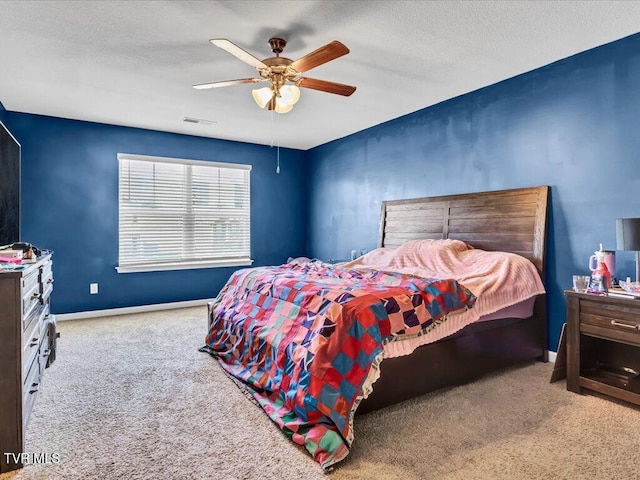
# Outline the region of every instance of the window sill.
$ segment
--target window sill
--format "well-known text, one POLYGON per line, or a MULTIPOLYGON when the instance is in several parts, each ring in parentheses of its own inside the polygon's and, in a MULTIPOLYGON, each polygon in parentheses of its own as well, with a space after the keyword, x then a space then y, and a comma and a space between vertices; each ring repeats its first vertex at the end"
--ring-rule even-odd
POLYGON ((209 268, 230 267, 250 266, 253 262, 252 258, 247 260, 219 261, 185 262, 154 264, 150 264, 135 266, 119 266, 115 268, 118 273, 133 273, 144 272, 165 271, 209 268))

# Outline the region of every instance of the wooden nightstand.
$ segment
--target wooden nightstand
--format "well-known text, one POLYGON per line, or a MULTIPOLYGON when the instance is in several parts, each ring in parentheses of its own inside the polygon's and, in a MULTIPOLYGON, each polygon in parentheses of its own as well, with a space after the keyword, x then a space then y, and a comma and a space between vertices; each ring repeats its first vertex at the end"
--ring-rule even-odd
POLYGON ((569 290, 564 292, 567 298, 567 390, 578 393, 584 388, 640 405, 640 327, 640 299, 629 299, 617 297, 579 293, 569 290))

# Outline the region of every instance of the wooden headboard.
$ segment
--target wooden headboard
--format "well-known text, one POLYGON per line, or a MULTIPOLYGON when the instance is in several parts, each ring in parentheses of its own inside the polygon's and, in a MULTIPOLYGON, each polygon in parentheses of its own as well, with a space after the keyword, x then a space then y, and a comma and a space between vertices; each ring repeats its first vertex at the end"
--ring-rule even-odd
POLYGON ((400 200, 382 202, 378 247, 396 247, 409 240, 420 239, 458 239, 484 250, 512 252, 528 258, 535 265, 544 281, 545 242, 547 219, 548 186, 506 190, 400 200))

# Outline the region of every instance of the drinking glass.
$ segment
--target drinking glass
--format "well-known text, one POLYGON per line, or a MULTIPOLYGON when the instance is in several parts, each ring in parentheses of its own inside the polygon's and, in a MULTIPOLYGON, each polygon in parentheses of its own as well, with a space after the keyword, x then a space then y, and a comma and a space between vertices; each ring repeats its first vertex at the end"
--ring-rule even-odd
POLYGON ((585 292, 589 287, 590 280, 590 276, 582 275, 573 275, 573 287, 574 291, 579 292, 585 292))

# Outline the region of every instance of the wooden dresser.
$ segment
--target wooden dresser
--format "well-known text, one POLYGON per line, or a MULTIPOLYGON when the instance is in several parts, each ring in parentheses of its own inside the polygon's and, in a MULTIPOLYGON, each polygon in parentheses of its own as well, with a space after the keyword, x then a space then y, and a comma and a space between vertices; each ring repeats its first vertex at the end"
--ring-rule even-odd
POLYGON ((24 452, 24 433, 32 411, 44 370, 47 366, 52 347, 55 343, 55 328, 51 328, 50 298, 53 288, 53 275, 51 254, 39 257, 37 261, 21 270, 0 270, 0 473, 22 467, 21 463, 13 460, 14 456, 7 457, 6 453, 18 454, 24 452))

